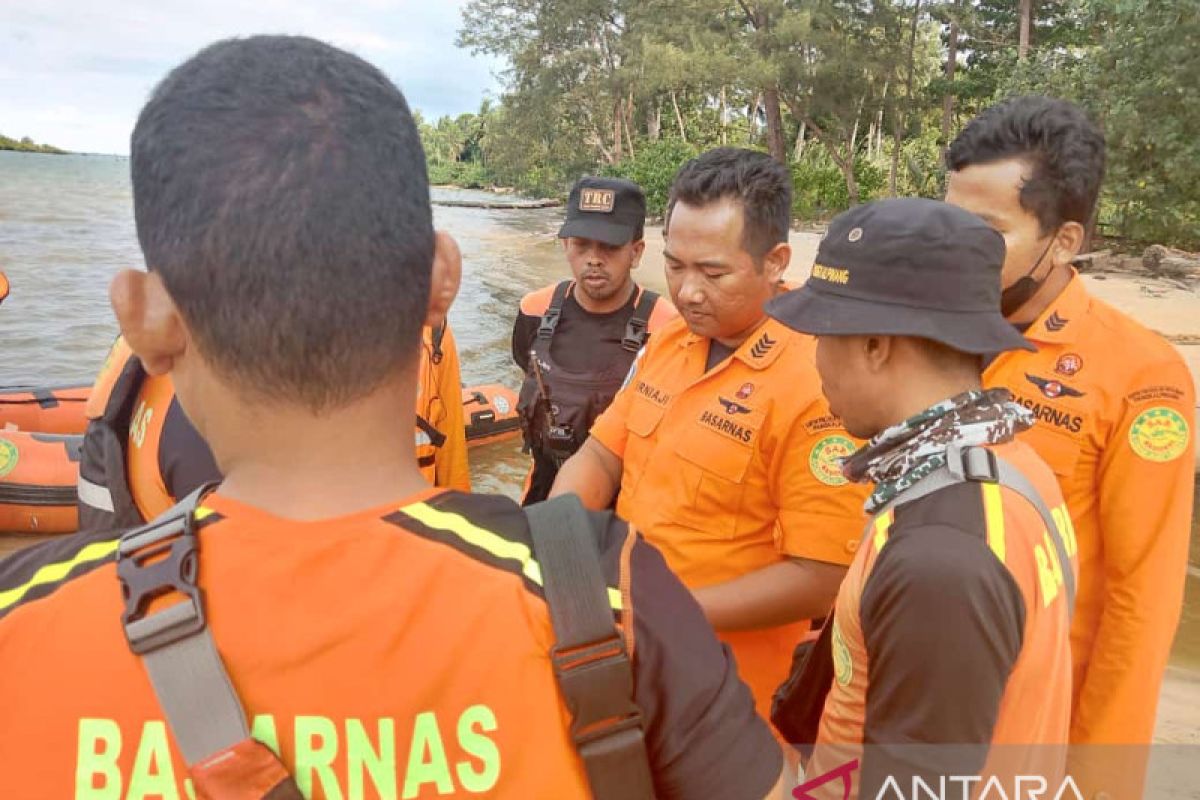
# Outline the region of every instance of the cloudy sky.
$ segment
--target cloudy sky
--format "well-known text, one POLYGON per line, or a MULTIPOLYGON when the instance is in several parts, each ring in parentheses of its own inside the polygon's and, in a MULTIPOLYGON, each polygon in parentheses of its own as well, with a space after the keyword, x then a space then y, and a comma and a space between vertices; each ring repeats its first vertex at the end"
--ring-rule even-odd
POLYGON ((128 154, 128 139, 141 105, 158 79, 205 44, 229 36, 268 33, 308 34, 352 51, 380 67, 402 89, 412 107, 420 109, 427 118, 476 110, 485 95, 498 96, 500 62, 453 46, 464 0, 133 0, 0 0, 0 133, 14 138, 26 137, 75 151, 128 154))

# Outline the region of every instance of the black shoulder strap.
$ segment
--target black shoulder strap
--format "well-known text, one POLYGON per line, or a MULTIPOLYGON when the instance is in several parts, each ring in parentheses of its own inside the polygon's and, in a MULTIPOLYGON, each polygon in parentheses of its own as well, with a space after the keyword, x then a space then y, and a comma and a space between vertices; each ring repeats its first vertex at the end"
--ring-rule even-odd
POLYGON ((445 336, 448 320, 443 320, 440 325, 434 326, 431 331, 431 347, 432 345, 431 359, 432 363, 436 365, 441 363, 443 357, 442 344, 445 336))
POLYGON ((640 800, 654 797, 641 713, 633 698, 633 674, 631 662, 608 601, 608 588, 602 574, 595 534, 588 515, 575 495, 566 495, 525 507, 556 639, 551 655, 558 684, 572 718, 571 735, 586 771, 593 796, 599 800, 640 800))
POLYGON ((551 302, 541 318, 537 332, 537 338, 551 338, 559 321, 566 296, 574 282, 568 280, 560 282, 556 287, 552 296, 551 302))
POLYGON ((659 298, 658 294, 648 289, 643 289, 633 314, 627 324, 621 347, 636 354, 644 345, 648 334, 648 321, 659 298))
POLYGON ((447 439, 447 435, 441 432, 426 419, 421 415, 417 413, 415 422, 417 427, 428 436, 433 447, 438 448, 443 447, 447 439))

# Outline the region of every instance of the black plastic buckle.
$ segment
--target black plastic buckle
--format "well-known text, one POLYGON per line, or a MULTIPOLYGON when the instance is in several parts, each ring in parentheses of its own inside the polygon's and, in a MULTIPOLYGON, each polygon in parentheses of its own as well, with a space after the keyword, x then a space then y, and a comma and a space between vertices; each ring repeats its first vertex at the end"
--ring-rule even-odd
POLYGON ((640 710, 633 700, 632 666, 621 637, 615 633, 611 637, 586 645, 564 649, 556 647, 551 650, 552 664, 572 717, 571 734, 577 745, 582 746, 616 737, 624 731, 636 728, 641 738, 642 718, 640 710))
POLYGON ((644 345, 646 338, 645 334, 648 327, 648 323, 638 318, 632 318, 627 323, 626 330, 622 342, 623 349, 636 354, 644 345))
POLYGON ((561 311, 557 309, 549 309, 542 315, 537 332, 537 338, 551 338, 559 321, 561 311))
POLYGON ((128 643, 132 651, 138 655, 158 649, 205 629, 203 594, 196 582, 198 570, 198 543, 191 512, 171 517, 149 528, 132 532, 121 539, 118 546, 117 571, 125 604, 122 621, 128 643), (174 592, 185 595, 187 599, 152 614, 147 614, 150 602, 174 592))
POLYGON ((645 735, 641 712, 637 711, 631 715, 596 728, 591 732, 574 738, 577 751, 582 758, 606 758, 628 753, 644 752, 645 744, 645 735))

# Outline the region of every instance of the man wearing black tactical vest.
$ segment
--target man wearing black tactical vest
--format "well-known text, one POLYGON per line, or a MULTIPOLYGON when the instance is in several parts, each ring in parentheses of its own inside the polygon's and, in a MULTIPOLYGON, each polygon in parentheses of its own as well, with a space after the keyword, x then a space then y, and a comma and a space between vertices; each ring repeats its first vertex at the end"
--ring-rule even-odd
POLYGON ((527 451, 534 459, 522 502, 526 504, 546 499, 561 464, 582 445, 594 420, 610 404, 637 355, 652 332, 677 314, 669 302, 654 292, 638 286, 630 276, 644 252, 645 197, 640 187, 628 180, 585 176, 571 189, 566 219, 558 234, 574 279, 544 287, 523 297, 512 334, 513 359, 526 375, 520 394, 519 406, 527 451))

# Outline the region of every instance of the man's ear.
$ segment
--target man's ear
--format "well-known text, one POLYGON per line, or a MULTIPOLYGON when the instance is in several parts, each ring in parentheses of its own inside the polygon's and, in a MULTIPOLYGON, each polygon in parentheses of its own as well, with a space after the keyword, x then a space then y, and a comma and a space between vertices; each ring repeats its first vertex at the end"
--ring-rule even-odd
POLYGON ((1056 233, 1051 256, 1052 261, 1056 267, 1069 264, 1081 251, 1086 235, 1085 227, 1076 221, 1068 221, 1060 226, 1056 233))
POLYGON ((121 270, 113 279, 109 288, 110 301, 123 336, 150 375, 166 374, 173 369, 177 360, 187 351, 189 338, 186 325, 158 273, 133 270, 121 270))
POLYGON ((763 269, 769 281, 773 285, 780 282, 790 262, 792 252, 789 243, 783 242, 776 245, 763 256, 763 269))
POLYGON ((883 371, 892 358, 896 341, 894 337, 874 335, 858 337, 865 364, 870 371, 877 374, 883 371))
POLYGON ((634 242, 632 248, 632 258, 631 269, 636 269, 640 264, 640 262, 645 250, 645 239, 641 239, 634 242))
POLYGON ((454 238, 446 231, 436 231, 435 236, 435 247, 431 278, 430 296, 425 324, 434 327, 438 326, 446 319, 449 309, 457 295, 461 282, 462 259, 460 250, 454 238))

